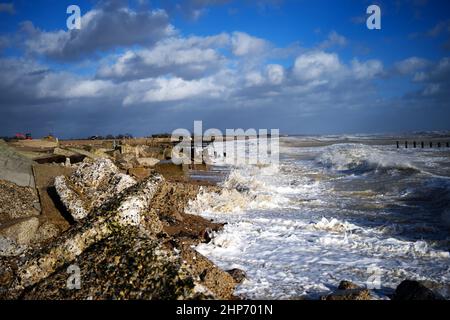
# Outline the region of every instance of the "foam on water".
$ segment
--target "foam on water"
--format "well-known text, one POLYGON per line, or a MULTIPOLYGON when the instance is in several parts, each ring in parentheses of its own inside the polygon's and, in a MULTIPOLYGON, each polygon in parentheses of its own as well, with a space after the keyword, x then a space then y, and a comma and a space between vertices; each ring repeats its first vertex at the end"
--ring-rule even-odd
POLYGON ((214 235, 211 243, 198 245, 197 250, 211 259, 223 269, 239 268, 247 271, 248 279, 238 287, 236 293, 252 299, 289 299, 301 296, 317 297, 330 291, 342 280, 347 279, 364 286, 373 275, 373 270, 379 270, 381 287, 378 293, 382 299, 406 278, 429 280, 441 285, 450 284, 450 241, 447 233, 442 233, 442 220, 450 219, 448 207, 445 202, 435 206, 439 217, 436 221, 423 214, 416 202, 410 205, 403 193, 409 188, 413 194, 421 187, 437 188, 446 183, 422 173, 422 169, 407 153, 396 158, 392 151, 358 145, 334 146, 297 150, 298 156, 292 148, 285 152, 280 165, 263 167, 247 166, 232 169, 221 193, 202 192, 189 206, 188 212, 226 223, 224 230, 214 235), (373 178, 359 175, 359 171, 346 172, 362 166, 374 171, 380 168, 415 168, 396 177, 393 172, 385 171, 373 178), (301 156, 302 152, 313 152, 315 156, 304 161, 301 156), (441 238, 430 240, 418 238, 418 234, 429 235, 441 238), (386 186, 385 181, 397 181, 386 186), (409 187, 414 182, 414 188, 409 187))

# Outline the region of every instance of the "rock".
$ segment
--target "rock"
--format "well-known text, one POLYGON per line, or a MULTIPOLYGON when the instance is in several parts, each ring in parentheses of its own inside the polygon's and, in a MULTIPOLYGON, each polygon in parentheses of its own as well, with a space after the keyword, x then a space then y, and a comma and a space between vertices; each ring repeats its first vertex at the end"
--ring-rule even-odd
POLYGON ((220 269, 209 260, 188 245, 182 245, 180 249, 182 258, 189 267, 194 277, 196 277, 199 284, 209 289, 216 299, 228 300, 235 299, 234 292, 236 285, 236 283, 232 277, 226 272, 220 269))
POLYGON ((12 240, 7 238, 0 235, 0 257, 10 257, 17 256, 23 253, 27 248, 27 246, 17 244, 12 240))
POLYGON ((200 232, 199 236, 203 243, 209 243, 212 239, 212 230, 209 228, 205 228, 200 232))
POLYGON ((21 187, 9 181, 0 180, 0 223, 13 219, 36 216, 40 214, 41 208, 38 196, 36 190, 30 187, 21 187))
POLYGON ((444 298, 438 294, 433 292, 433 291, 420 282, 411 280, 404 280, 396 289, 393 296, 393 300, 444 300, 444 298))
POLYGON ((359 286, 349 281, 345 280, 341 281, 338 287, 338 290, 344 290, 355 289, 359 289, 359 286))
POLYGON ((227 270, 226 272, 231 275, 233 279, 234 279, 236 283, 242 283, 247 277, 246 272, 240 269, 234 268, 236 269, 227 270))
MULTIPOLYGON (((6 259, 2 258, 0 258, 0 288, 1 288, 3 287, 7 287, 13 282, 14 278, 14 271, 11 265, 6 259)), ((0 299, 2 298, 2 294, 1 289, 0 289, 0 299)))
POLYGON ((326 296, 322 296, 320 300, 371 300, 371 295, 369 290, 365 289, 349 289, 347 290, 338 290, 326 296))
POLYGON ((123 299, 168 299, 172 300, 183 299, 200 299, 213 298, 213 296, 202 293, 201 286, 195 279, 187 265, 183 264, 179 256, 168 250, 161 247, 157 240, 133 227, 125 227, 104 240, 98 242, 87 249, 69 264, 80 266, 80 290, 67 290, 67 266, 61 267, 52 275, 27 289, 21 296, 25 299, 106 299, 110 300, 123 299))
POLYGON ((137 179, 138 181, 142 180, 146 178, 151 174, 151 170, 147 168, 139 167, 135 168, 132 168, 128 169, 128 174, 133 177, 137 179))
POLYGON ((33 166, 33 170, 34 174, 40 202, 42 209, 40 219, 41 223, 50 223, 56 226, 61 232, 68 229, 73 220, 61 202, 56 192, 54 185, 55 178, 58 176, 69 176, 74 172, 75 168, 56 165, 44 164, 38 164, 33 166))
POLYGON ((126 189, 136 184, 136 181, 130 176, 120 173, 118 169, 110 159, 98 159, 92 163, 88 162, 81 164, 75 172, 70 177, 60 176, 55 178, 55 188, 62 202, 74 219, 78 221, 86 217, 89 212, 98 208, 115 197, 126 189))
POLYGON ((39 226, 39 219, 35 217, 25 218, 14 220, 12 220, 7 223, 0 226, 0 235, 4 237, 8 238, 14 241, 20 245, 26 245, 30 243, 34 238, 39 226))
POLYGON ((106 157, 108 156, 105 154, 101 154, 101 155, 93 153, 83 149, 69 147, 65 149, 74 153, 82 155, 90 159, 95 160, 106 157))
POLYGON ((140 166, 147 167, 153 167, 160 162, 160 160, 153 158, 137 158, 137 161, 140 166))
POLYGON ((0 140, 0 179, 8 181, 13 183, 19 186, 26 187, 30 187, 34 188, 35 184, 32 169, 33 161, 21 155, 12 148, 7 145, 3 140, 0 140))
POLYGON ((43 222, 39 227, 32 240, 32 242, 37 243, 41 243, 57 237, 61 232, 61 231, 57 225, 49 222, 43 222))
POLYGON ((93 211, 80 223, 74 226, 45 247, 42 251, 31 257, 19 265, 18 272, 18 277, 11 291, 20 291, 40 281, 56 271, 59 268, 72 261, 91 246, 103 240, 124 228, 130 226, 140 229, 145 225, 148 228, 144 230, 151 234, 158 234, 163 229, 158 217, 148 217, 148 213, 144 224, 144 216, 148 211, 148 207, 151 199, 156 192, 160 184, 163 180, 159 175, 155 175, 142 182, 122 192, 122 194, 99 208, 93 211))
POLYGON ((53 154, 58 155, 60 155, 69 158, 78 154, 76 152, 60 148, 59 149, 58 147, 53 150, 53 154))

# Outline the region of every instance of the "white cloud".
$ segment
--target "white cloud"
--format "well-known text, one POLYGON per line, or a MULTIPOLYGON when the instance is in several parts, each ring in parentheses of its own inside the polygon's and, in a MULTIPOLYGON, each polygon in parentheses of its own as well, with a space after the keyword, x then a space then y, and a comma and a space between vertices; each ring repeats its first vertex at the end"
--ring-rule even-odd
POLYGON ((170 38, 159 42, 151 49, 133 50, 128 51, 122 55, 111 65, 106 64, 101 67, 98 72, 98 76, 102 78, 112 78, 121 80, 142 79, 170 74, 187 79, 199 78, 218 70, 224 64, 226 59, 216 49, 229 44, 229 37, 225 33, 211 37, 170 38))
POLYGON ((354 76, 358 79, 371 79, 378 75, 380 75, 383 71, 383 64, 381 61, 377 60, 369 60, 365 62, 360 62, 359 60, 355 59, 352 62, 352 71, 354 76))
POLYGON ((129 105, 138 103, 153 102, 160 102, 177 101, 197 97, 203 98, 215 97, 219 97, 220 93, 226 89, 216 83, 213 78, 205 78, 198 80, 187 81, 180 78, 159 78, 157 79, 153 79, 141 80, 136 83, 131 83, 129 87, 131 89, 131 93, 126 96, 123 102, 124 105, 129 105))
POLYGON ((165 11, 161 10, 145 11, 136 11, 126 8, 118 8, 110 11, 106 8, 99 8, 87 12, 82 18, 80 30, 61 30, 48 32, 39 30, 30 22, 25 22, 22 28, 28 35, 25 45, 29 52, 47 56, 51 58, 62 60, 75 60, 81 58, 86 57, 99 51, 107 51, 116 47, 124 47, 139 44, 150 45, 163 38, 175 34, 175 30, 169 22, 169 18, 165 11))
POLYGON ((269 82, 276 85, 281 84, 284 80, 285 76, 285 72, 283 66, 275 64, 271 64, 266 67, 266 72, 269 82))
POLYGON ((294 75, 299 79, 305 81, 309 81, 318 79, 324 76, 328 76, 340 70, 342 66, 340 61, 337 55, 333 53, 328 53, 321 51, 315 51, 300 55, 295 61, 293 71, 294 75))
POLYGON ((339 34, 335 31, 333 31, 329 33, 328 38, 319 45, 319 48, 324 49, 336 46, 341 47, 346 46, 347 44, 347 38, 339 34))
POLYGON ((396 63, 395 65, 395 69, 401 74, 405 75, 414 73, 418 71, 419 70, 423 69, 429 65, 429 61, 428 60, 416 57, 411 57, 409 58, 396 63))
POLYGON ((268 42, 263 39, 251 36, 249 34, 242 32, 234 32, 231 39, 232 45, 232 51, 234 55, 239 56, 245 56, 249 55, 260 54, 267 50, 269 46, 268 42))

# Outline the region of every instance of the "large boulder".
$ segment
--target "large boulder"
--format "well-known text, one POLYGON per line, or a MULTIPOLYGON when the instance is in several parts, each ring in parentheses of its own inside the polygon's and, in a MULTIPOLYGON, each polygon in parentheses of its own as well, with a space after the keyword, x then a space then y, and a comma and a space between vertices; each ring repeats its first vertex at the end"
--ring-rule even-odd
POLYGON ((0 140, 0 179, 8 181, 13 183, 19 186, 28 187, 34 187, 35 185, 32 168, 33 161, 21 155, 12 148, 7 145, 3 140, 0 140))
POLYGON ((93 210, 97 209, 110 200, 116 197, 125 190, 136 184, 136 180, 128 175, 120 173, 118 169, 110 159, 99 159, 92 162, 83 162, 72 175, 68 177, 64 176, 55 177, 55 188, 63 204, 75 220, 78 221, 84 218, 93 210))
POLYGON ((124 228, 130 226, 144 230, 151 235, 161 233, 162 227, 158 217, 149 217, 148 210, 150 202, 163 180, 160 175, 153 175, 146 180, 126 190, 101 207, 92 211, 82 222, 75 225, 40 251, 19 264, 16 281, 13 287, 13 291, 18 291, 35 284, 53 273, 58 269, 75 259, 91 246, 105 239, 124 228))
POLYGON ((0 223, 14 219, 36 216, 40 214, 41 208, 37 192, 33 187, 22 187, 8 181, 0 180, 0 223))
POLYGON ((27 289, 21 296, 25 299, 154 299, 163 300, 211 298, 212 296, 198 283, 188 267, 176 253, 163 248, 157 240, 135 228, 126 227, 104 240, 98 242, 86 250, 73 261, 60 267, 52 275, 27 289), (80 285, 78 290, 71 290, 67 289, 68 265, 80 267, 80 285))
POLYGON ((397 287, 393 296, 393 300, 443 300, 444 298, 427 287, 422 283, 418 281, 409 280, 405 280, 397 287))
POLYGON ((321 300, 371 300, 372 298, 370 291, 368 289, 359 287, 359 286, 349 281, 344 280, 340 282, 338 288, 333 292, 325 296, 321 296, 321 300))
POLYGON ((39 227, 39 219, 36 217, 32 217, 30 218, 24 218, 10 221, 4 224, 0 225, 0 236, 2 236, 10 239, 21 245, 26 245, 31 243, 34 238, 39 227))

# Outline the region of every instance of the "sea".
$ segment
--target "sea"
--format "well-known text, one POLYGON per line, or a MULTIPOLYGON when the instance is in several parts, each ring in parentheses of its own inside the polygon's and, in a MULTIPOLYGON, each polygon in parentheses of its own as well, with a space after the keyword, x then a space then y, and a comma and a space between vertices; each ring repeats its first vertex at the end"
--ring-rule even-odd
POLYGON ((189 203, 187 212, 220 222, 226 223, 224 229, 214 234, 211 242, 197 245, 196 250, 207 257, 224 270, 236 268, 246 271, 247 279, 237 287, 235 294, 247 299, 316 299, 335 290, 341 280, 348 280, 371 290, 375 299, 389 299, 397 286, 405 279, 424 280, 445 298, 450 298, 450 149, 446 146, 450 136, 436 133, 419 133, 402 136, 386 135, 293 136, 281 137, 279 143, 279 162, 265 165, 245 164, 233 165, 217 162, 210 168, 222 179, 217 183, 223 187, 220 193, 202 191, 197 198, 189 203))

